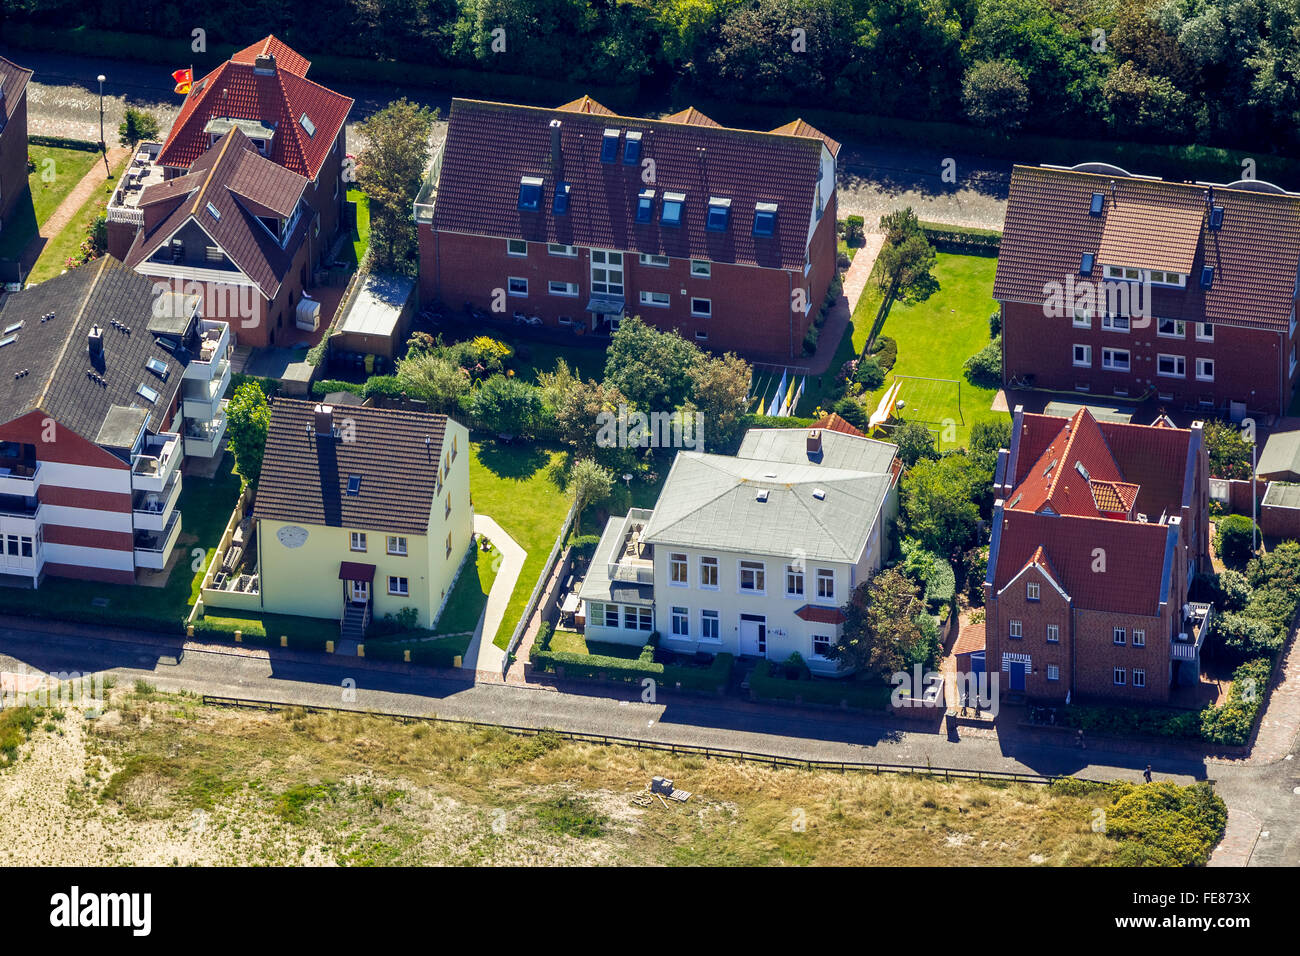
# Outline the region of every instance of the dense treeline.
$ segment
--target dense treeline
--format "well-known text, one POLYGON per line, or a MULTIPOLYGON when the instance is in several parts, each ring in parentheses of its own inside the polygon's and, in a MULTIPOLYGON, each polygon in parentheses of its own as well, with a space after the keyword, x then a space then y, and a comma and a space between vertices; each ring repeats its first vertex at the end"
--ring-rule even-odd
POLYGON ((1077 137, 1109 135, 1126 140, 1212 143, 1292 150, 1300 144, 1300 4, 1295 0, 309 0, 259 0, 195 7, 168 0, 0 0, 0 12, 12 21, 97 27, 182 37, 201 26, 212 43, 241 43, 272 31, 306 51, 503 72, 607 86, 639 84, 643 92, 778 104, 795 103, 915 119, 948 120, 959 117, 1000 130, 1020 129, 1077 137))

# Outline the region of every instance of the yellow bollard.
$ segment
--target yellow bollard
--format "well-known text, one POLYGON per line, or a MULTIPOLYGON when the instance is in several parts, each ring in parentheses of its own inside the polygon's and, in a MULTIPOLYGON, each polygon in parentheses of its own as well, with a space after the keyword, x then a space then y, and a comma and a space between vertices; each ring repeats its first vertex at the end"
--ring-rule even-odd
POLYGON ((194 625, 190 623, 187 627, 187 637, 192 638, 194 635, 194 625))
POLYGON ((280 645, 283 649, 288 647, 288 642, 287 635, 280 635, 280 645))
POLYGON ((410 655, 411 653, 409 648, 404 650, 404 661, 409 663, 411 659, 410 655))
POLYGON ((236 643, 242 643, 242 631, 237 629, 234 633, 234 639, 236 643))
POLYGON ((459 654, 454 657, 454 667, 458 669, 462 667, 462 658, 459 654))
POLYGON ((334 640, 326 640, 326 653, 334 653, 334 640))
POLYGON ((357 657, 365 657, 365 644, 358 644, 357 653, 357 657))

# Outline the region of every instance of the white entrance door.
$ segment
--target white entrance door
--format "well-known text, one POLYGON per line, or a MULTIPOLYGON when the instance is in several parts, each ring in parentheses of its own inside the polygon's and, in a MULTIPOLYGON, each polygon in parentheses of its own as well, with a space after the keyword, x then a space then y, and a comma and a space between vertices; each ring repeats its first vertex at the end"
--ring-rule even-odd
POLYGON ((757 656, 766 656, 766 628, 765 617, 756 615, 742 615, 740 619, 740 631, 739 650, 742 655, 757 656))
POLYGON ((350 581, 350 600, 354 603, 366 603, 369 599, 370 586, 368 582, 362 581, 350 581))

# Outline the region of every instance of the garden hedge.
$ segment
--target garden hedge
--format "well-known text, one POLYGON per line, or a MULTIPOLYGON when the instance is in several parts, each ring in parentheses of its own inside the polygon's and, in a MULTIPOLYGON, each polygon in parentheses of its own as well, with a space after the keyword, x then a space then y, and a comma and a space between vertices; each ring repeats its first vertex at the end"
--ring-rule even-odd
POLYGON ((715 692, 724 685, 729 677, 734 658, 731 654, 719 653, 708 668, 690 667, 679 665, 665 665, 652 660, 623 658, 567 652, 538 651, 535 646, 529 657, 534 667, 544 671, 564 669, 566 677, 582 677, 636 683, 648 677, 671 687, 680 682, 682 689, 715 692))
POLYGON ((804 703, 838 706, 842 704, 858 709, 877 710, 883 709, 889 701, 892 689, 884 684, 868 684, 848 679, 827 679, 791 680, 774 674, 772 663, 761 659, 749 676, 749 686, 754 697, 761 700, 794 701, 798 698, 804 703))

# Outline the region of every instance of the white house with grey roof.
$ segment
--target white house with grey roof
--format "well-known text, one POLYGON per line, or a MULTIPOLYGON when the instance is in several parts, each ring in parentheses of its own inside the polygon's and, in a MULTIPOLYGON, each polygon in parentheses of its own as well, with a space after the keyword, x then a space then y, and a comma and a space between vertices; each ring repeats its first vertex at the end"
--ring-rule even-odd
POLYGON ((890 547, 889 530, 897 512, 897 446, 865 438, 817 429, 756 429, 748 431, 736 456, 679 451, 653 510, 636 509, 608 521, 581 592, 587 640, 642 644, 657 630, 662 646, 678 652, 730 653, 782 661, 798 652, 815 672, 831 675, 838 667, 825 655, 838 636, 850 590, 881 567, 890 547))

